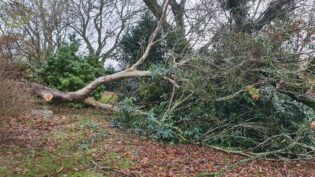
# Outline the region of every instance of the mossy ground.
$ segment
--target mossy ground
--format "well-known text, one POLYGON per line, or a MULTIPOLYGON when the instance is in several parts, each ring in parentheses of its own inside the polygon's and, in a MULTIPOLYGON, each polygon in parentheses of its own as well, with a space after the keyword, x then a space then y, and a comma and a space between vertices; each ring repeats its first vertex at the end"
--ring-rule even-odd
POLYGON ((108 104, 113 104, 117 102, 118 98, 118 97, 115 93, 111 92, 103 92, 101 96, 101 99, 99 100, 101 103, 108 104))
POLYGON ((20 138, 15 136, 7 139, 8 143, 2 142, 0 150, 0 176, 87 176, 91 177, 113 175, 112 169, 129 169, 133 164, 130 159, 125 158, 114 152, 102 152, 102 157, 107 160, 97 161, 96 159, 97 153, 101 153, 101 146, 105 139, 110 133, 105 130, 104 123, 104 115, 96 111, 86 110, 79 113, 69 114, 64 115, 58 114, 51 120, 40 118, 25 120, 24 129, 27 129, 25 133, 31 136, 36 124, 41 124, 36 121, 42 121, 42 129, 48 129, 40 136, 35 138, 24 144, 19 143, 20 138), (51 123, 55 124, 48 127, 44 127, 51 123))

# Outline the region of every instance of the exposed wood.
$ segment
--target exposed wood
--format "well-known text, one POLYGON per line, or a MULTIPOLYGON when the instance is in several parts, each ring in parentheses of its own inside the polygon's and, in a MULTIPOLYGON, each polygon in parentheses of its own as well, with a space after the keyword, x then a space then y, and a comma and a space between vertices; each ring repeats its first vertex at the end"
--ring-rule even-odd
POLYGON ((107 104, 103 104, 97 101, 90 97, 89 98, 89 94, 95 90, 98 87, 103 84, 104 84, 125 78, 134 77, 142 77, 149 76, 150 72, 148 71, 130 70, 128 69, 111 75, 105 76, 98 78, 89 84, 85 87, 77 91, 73 92, 62 92, 42 85, 34 83, 32 83, 32 92, 36 95, 40 96, 41 97, 47 101, 56 100, 73 102, 74 101, 81 101, 86 104, 106 111, 115 111, 116 109, 113 105, 107 104))

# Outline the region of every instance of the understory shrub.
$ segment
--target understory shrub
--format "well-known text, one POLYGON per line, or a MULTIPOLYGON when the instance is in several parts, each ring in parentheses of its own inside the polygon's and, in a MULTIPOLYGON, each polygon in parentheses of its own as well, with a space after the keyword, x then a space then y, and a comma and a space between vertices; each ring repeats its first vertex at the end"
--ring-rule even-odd
MULTIPOLYGON (((80 56, 77 54, 79 47, 78 41, 72 41, 71 43, 62 47, 53 55, 47 58, 47 62, 38 68, 33 70, 32 77, 39 82, 50 87, 58 90, 67 92, 71 91, 75 91, 80 89, 87 85, 88 83, 105 74, 105 71, 103 66, 96 57, 92 56, 80 56)), ((96 99, 100 99, 102 90, 104 92, 104 86, 101 86, 95 91, 91 95, 96 99)))

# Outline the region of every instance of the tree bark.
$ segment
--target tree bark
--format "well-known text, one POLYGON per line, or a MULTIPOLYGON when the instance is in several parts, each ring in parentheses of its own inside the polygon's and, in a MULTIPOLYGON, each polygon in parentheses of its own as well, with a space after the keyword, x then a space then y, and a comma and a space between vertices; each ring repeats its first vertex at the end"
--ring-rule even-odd
POLYGON ((135 77, 142 77, 149 76, 151 72, 147 71, 144 71, 132 69, 127 69, 120 72, 105 76, 97 78, 97 79, 93 81, 83 88, 77 91, 71 92, 62 92, 42 85, 34 83, 32 85, 32 90, 33 94, 40 96, 48 101, 52 100, 69 101, 69 102, 76 101, 82 101, 87 104, 101 109, 106 110, 112 111, 115 110, 115 107, 111 105, 105 104, 100 103, 93 99, 89 97, 89 94, 99 87, 100 85, 112 82, 118 80, 126 78, 135 77), (47 95, 52 98, 47 99, 47 95))
POLYGON ((250 1, 248 0, 226 0, 228 1, 223 1, 222 0, 221 5, 226 6, 229 8, 228 9, 231 13, 233 19, 235 23, 234 31, 237 32, 251 33, 256 32, 260 30, 266 25, 270 23, 275 19, 282 15, 290 12, 295 9, 295 5, 297 0, 273 0, 264 11, 256 21, 252 22, 249 18, 249 14, 247 6, 250 1))
POLYGON ((154 15, 156 19, 160 19, 162 15, 162 7, 158 4, 156 0, 143 0, 146 5, 153 14, 154 15))
MULTIPOLYGON (((184 38, 185 34, 184 15, 185 10, 186 0, 181 0, 178 4, 176 0, 170 0, 169 3, 171 7, 172 12, 174 16, 176 25, 176 31, 178 31, 184 38)), ((143 0, 145 4, 153 14, 154 15, 156 19, 160 19, 162 15, 163 9, 163 7, 158 4, 156 0, 143 0)), ((166 23, 165 24, 164 28, 170 28, 171 26, 170 24, 166 23)))
POLYGON ((268 8, 263 12, 261 16, 252 28, 252 32, 258 31, 262 29, 266 24, 268 24, 281 15, 285 14, 290 12, 296 8, 295 3, 293 3, 297 0, 278 0, 271 2, 268 8))

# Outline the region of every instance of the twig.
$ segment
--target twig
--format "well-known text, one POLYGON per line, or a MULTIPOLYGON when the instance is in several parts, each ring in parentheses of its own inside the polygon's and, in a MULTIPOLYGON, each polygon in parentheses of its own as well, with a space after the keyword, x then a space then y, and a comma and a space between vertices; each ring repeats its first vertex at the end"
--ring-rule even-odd
POLYGON ((180 88, 180 86, 178 84, 175 80, 164 76, 163 78, 173 84, 176 88, 180 88))
POLYGON ((189 95, 181 100, 178 101, 174 103, 173 107, 170 107, 172 108, 168 110, 164 113, 168 113, 163 115, 166 115, 162 117, 161 122, 165 122, 166 119, 169 113, 173 112, 176 108, 185 102, 193 96, 193 94, 189 94, 189 95))
POLYGON ((207 146, 210 147, 216 150, 221 151, 228 154, 236 154, 247 157, 251 157, 250 158, 254 156, 251 154, 246 153, 242 151, 238 151, 228 150, 215 146, 207 146))
POLYGON ((260 158, 263 157, 280 153, 285 151, 289 149, 295 145, 295 143, 292 143, 292 144, 288 146, 285 148, 273 151, 262 153, 256 154, 256 155, 246 159, 244 159, 226 167, 222 169, 218 172, 212 173, 205 173, 198 176, 218 176, 222 174, 230 171, 238 167, 243 164, 260 158))

